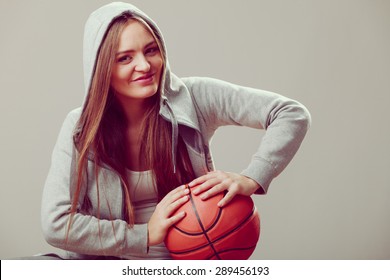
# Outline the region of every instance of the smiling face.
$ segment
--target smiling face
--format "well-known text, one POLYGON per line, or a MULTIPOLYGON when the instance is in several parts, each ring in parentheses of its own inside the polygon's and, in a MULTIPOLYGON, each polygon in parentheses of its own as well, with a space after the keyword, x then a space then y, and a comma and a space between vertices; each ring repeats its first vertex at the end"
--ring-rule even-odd
POLYGON ((158 89, 163 67, 163 60, 158 45, 153 36, 143 24, 136 20, 130 20, 125 28, 119 38, 119 46, 116 55, 112 71, 111 80, 111 86, 114 90, 115 94, 120 101, 128 102, 134 99, 145 99, 154 95, 158 89))

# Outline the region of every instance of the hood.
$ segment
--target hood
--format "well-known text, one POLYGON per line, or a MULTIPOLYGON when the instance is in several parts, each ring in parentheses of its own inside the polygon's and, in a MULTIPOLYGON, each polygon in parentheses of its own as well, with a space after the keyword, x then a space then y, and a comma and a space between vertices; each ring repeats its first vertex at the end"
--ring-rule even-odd
POLYGON ((130 4, 119 2, 114 2, 101 7, 93 12, 92 12, 86 22, 84 30, 83 53, 85 95, 87 94, 89 89, 93 74, 98 51, 106 31, 112 20, 123 12, 128 11, 132 14, 142 17, 149 25, 153 26, 157 29, 162 40, 163 51, 166 55, 165 43, 161 33, 154 21, 144 13, 136 7, 130 4))
POLYGON ((160 30, 154 21, 142 11, 133 5, 121 2, 114 2, 103 6, 91 13, 85 25, 84 33, 83 52, 84 83, 85 87, 85 97, 89 90, 92 78, 94 72, 95 64, 99 48, 108 27, 114 18, 127 11, 142 18, 159 33, 161 39, 162 47, 161 51, 165 53, 166 61, 165 78, 161 100, 160 113, 165 119, 171 122, 172 126, 172 155, 174 163, 174 171, 176 168, 175 163, 176 155, 178 132, 178 124, 183 124, 196 130, 199 132, 199 126, 195 109, 192 103, 192 99, 187 88, 181 79, 171 73, 164 39, 160 30))

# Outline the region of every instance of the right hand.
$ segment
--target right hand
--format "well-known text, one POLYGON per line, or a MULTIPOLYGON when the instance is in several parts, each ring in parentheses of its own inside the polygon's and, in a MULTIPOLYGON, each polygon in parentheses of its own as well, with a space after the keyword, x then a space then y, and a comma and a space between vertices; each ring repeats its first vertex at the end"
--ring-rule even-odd
POLYGON ((161 243, 164 240, 168 230, 170 227, 185 217, 186 214, 183 210, 175 215, 171 216, 178 208, 188 201, 189 197, 189 189, 184 185, 183 185, 174 189, 165 196, 157 205, 155 210, 150 219, 148 223, 148 245, 151 246, 161 243))

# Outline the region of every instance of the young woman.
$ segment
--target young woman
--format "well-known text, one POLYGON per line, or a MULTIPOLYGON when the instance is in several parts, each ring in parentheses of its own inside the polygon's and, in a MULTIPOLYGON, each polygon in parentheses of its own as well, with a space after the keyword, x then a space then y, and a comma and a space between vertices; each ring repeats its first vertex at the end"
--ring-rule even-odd
POLYGON ((183 186, 189 183, 192 193, 205 199, 225 190, 226 194, 217 206, 224 207, 236 194, 249 195, 266 193, 270 183, 288 164, 298 149, 309 126, 310 116, 306 108, 297 102, 277 94, 240 86, 209 78, 179 78, 170 71, 163 38, 156 24, 140 10, 129 4, 116 2, 103 6, 91 14, 86 24, 84 40, 84 68, 86 96, 83 106, 70 112, 65 120, 53 152, 51 166, 44 189, 42 204, 42 222, 45 238, 53 246, 64 249, 63 258, 119 258, 130 259, 149 258, 158 259, 171 258, 163 243, 168 228, 185 217, 185 213, 172 214, 188 200, 189 189, 183 186), (240 174, 214 171, 213 161, 209 149, 210 140, 218 127, 231 124, 267 130, 248 167, 240 174))

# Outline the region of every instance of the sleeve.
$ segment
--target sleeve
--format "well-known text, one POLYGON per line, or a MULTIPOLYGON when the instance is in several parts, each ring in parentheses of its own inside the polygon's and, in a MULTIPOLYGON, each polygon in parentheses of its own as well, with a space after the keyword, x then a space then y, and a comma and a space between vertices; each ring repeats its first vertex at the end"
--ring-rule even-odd
POLYGON ((55 247, 80 254, 114 256, 122 256, 128 254, 129 252, 142 254, 147 252, 147 224, 134 225, 131 229, 125 220, 118 219, 110 220, 98 219, 92 215, 86 215, 78 212, 74 215, 72 226, 67 243, 65 244, 66 232, 70 215, 71 203, 71 193, 70 189, 73 146, 73 130, 80 114, 73 111, 69 113, 64 122, 60 132, 52 154, 52 161, 43 191, 41 207, 41 221, 43 233, 45 238, 48 243, 55 247))
POLYGON ((296 101, 276 93, 237 85, 216 79, 195 77, 183 79, 192 93, 202 123, 210 130, 214 131, 219 127, 225 125, 237 125, 266 130, 255 153, 246 169, 240 173, 254 180, 262 187, 256 193, 266 193, 272 180, 282 172, 295 155, 300 146, 311 123, 311 116, 306 107, 296 101))

